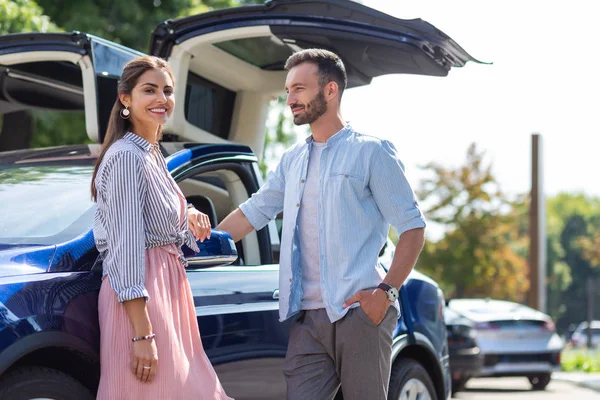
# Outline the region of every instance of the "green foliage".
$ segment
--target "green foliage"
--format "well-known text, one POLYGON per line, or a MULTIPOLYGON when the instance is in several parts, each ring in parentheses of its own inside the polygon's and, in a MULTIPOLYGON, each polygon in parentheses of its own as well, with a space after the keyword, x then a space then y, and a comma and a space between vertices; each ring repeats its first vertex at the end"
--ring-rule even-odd
POLYGON ((34 122, 34 133, 31 144, 31 148, 46 147, 50 147, 59 145, 82 144, 88 144, 93 143, 88 137, 86 132, 84 112, 64 112, 42 111, 31 111, 34 122))
MULTIPOLYGON (((548 265, 547 269, 548 285, 548 313, 555 319, 558 331, 565 331, 570 324, 578 323, 586 319, 586 307, 587 301, 586 282, 600 275, 600 256, 598 248, 600 241, 600 199, 579 194, 561 193, 547 200, 547 231, 548 265)), ((600 317, 600 295, 596 292, 595 299, 595 318, 600 317)))
POLYGON ((419 269, 436 279, 443 289, 447 297, 488 297, 518 301, 522 301, 529 286, 525 256, 527 243, 523 234, 524 228, 518 223, 524 218, 525 208, 509 201, 504 195, 491 171, 491 164, 486 166, 483 152, 479 152, 474 144, 467 150, 466 164, 453 170, 435 162, 422 167, 431 176, 423 180, 417 193, 424 204, 430 204, 425 213, 429 220, 443 225, 447 229, 444 237, 437 242, 427 241, 418 263, 419 269))
POLYGON ((275 167, 284 151, 296 142, 298 138, 294 130, 293 123, 285 114, 287 107, 285 103, 287 97, 281 96, 270 104, 269 116, 267 124, 264 147, 263 152, 263 156, 259 163, 260 171, 265 179, 269 170, 275 167))
POLYGON ((567 350, 562 352, 561 357, 561 365, 563 371, 572 372, 582 372, 595 373, 600 372, 600 351, 596 350, 597 351, 582 349, 580 350, 567 350))
POLYGON ((29 0, 0 0, 0 34, 5 34, 23 32, 50 32, 59 30, 57 26, 52 22, 48 16, 43 14, 43 10, 35 1, 29 0))
POLYGON ((221 0, 131 0, 125 1, 103 0, 39 0, 39 4, 54 22, 68 31, 76 30, 87 32, 144 52, 148 51, 151 32, 161 23, 166 20, 202 13, 207 11, 249 3, 255 3, 251 1, 221 0))
POLYGON ((595 216, 600 215, 600 198, 592 198, 582 193, 561 193, 547 200, 546 206, 547 212, 547 232, 552 235, 560 234, 570 216, 576 215, 580 215, 585 218, 589 218, 595 216))

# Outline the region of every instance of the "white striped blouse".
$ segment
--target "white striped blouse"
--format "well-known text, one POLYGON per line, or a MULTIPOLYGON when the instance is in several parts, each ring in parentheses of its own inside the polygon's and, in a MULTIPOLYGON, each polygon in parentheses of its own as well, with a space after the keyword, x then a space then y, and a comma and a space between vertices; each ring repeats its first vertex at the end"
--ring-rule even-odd
MULTIPOLYGON (((188 230, 187 212, 179 222, 179 209, 181 205, 178 196, 182 195, 180 190, 169 173, 164 159, 157 144, 153 145, 138 135, 130 132, 110 146, 101 162, 95 181, 97 192, 97 208, 94 220, 93 230, 96 246, 103 260, 103 277, 108 275, 111 286, 116 292, 119 303, 144 296, 148 300, 148 293, 144 285, 145 259, 145 249, 174 243, 179 247, 184 244, 198 252, 195 236, 188 230)), ((180 259, 185 265, 185 260, 181 254, 180 259)))

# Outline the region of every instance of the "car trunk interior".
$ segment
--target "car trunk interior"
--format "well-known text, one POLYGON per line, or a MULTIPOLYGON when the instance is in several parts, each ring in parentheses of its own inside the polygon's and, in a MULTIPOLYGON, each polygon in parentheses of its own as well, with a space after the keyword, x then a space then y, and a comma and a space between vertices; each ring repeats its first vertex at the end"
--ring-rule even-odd
MULTIPOLYGON (((169 60, 174 69, 176 85, 186 88, 176 92, 176 103, 185 105, 177 108, 165 127, 165 132, 175 134, 181 140, 205 143, 219 143, 230 141, 250 146, 258 157, 262 156, 269 103, 284 92, 285 72, 262 69, 217 47, 219 43, 226 43, 240 39, 247 40, 249 36, 261 40, 273 38, 266 27, 255 27, 232 32, 227 31, 217 32, 193 38, 173 48, 169 60)), ((256 57, 267 57, 256 52, 256 57)))

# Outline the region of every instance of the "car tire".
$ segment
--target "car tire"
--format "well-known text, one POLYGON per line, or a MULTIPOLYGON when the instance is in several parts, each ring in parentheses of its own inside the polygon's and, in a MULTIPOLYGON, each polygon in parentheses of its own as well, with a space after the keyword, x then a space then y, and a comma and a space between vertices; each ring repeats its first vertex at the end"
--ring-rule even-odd
POLYGON ((435 390, 432 380, 425 368, 418 362, 409 358, 398 358, 395 362, 392 368, 390 380, 388 400, 403 400, 411 398, 418 398, 424 400, 437 400, 437 396, 435 390))
POLYGON ((94 400, 95 396, 83 384, 72 377, 60 371, 46 367, 34 366, 24 366, 16 369, 8 373, 0 379, 0 399, 25 400, 40 398, 62 400, 94 400))
POLYGON ((539 391, 545 390, 545 389, 550 382, 551 380, 551 375, 550 373, 546 373, 544 374, 539 374, 528 376, 528 379, 532 386, 533 391, 534 390, 539 391))

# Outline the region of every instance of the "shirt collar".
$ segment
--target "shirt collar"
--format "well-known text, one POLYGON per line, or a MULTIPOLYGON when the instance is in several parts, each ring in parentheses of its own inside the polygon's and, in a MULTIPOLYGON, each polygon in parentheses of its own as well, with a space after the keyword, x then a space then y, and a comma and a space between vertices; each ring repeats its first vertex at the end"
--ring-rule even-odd
MULTIPOLYGON (((339 131, 331 137, 326 141, 327 146, 333 145, 345 138, 350 134, 354 131, 353 130, 352 127, 348 124, 347 124, 339 131)), ((306 138, 306 143, 309 144, 313 142, 313 137, 312 135, 306 138)))
POLYGON ((135 144, 139 147, 148 152, 149 152, 157 145, 152 145, 152 144, 142 137, 132 132, 127 132, 124 137, 135 144))

